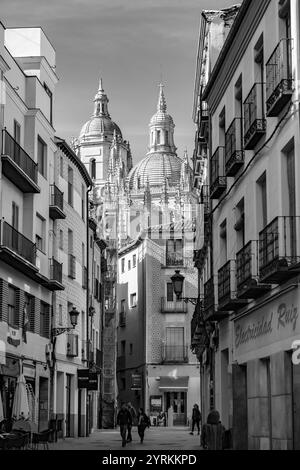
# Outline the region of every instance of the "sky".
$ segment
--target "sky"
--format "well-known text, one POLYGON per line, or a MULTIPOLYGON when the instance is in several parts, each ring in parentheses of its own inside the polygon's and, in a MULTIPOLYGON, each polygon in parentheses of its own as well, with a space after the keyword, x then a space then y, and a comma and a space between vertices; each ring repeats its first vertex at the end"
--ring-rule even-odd
POLYGON ((124 138, 130 142, 134 164, 146 155, 148 142, 148 125, 151 117, 156 111, 158 92, 158 85, 162 78, 168 109, 175 122, 175 144, 178 149, 177 153, 181 157, 186 148, 192 158, 195 128, 192 118, 192 114, 195 68, 201 10, 206 9, 222 9, 238 2, 231 0, 1 0, 0 19, 5 27, 30 26, 41 26, 56 50, 56 70, 59 80, 56 91, 54 118, 56 134, 68 140, 78 135, 82 126, 90 117, 93 111, 93 99, 96 93, 100 75, 109 101, 109 111, 112 118, 120 127, 124 138))

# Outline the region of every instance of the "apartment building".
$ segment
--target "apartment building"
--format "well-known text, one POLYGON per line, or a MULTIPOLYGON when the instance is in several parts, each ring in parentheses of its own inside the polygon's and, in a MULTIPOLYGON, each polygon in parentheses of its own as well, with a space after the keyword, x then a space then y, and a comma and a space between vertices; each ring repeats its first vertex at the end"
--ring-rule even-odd
POLYGON ((197 298, 197 278, 195 270, 190 268, 186 262, 187 258, 182 235, 175 230, 174 238, 159 240, 152 231, 152 238, 138 239, 120 251, 119 256, 118 306, 117 365, 118 401, 131 401, 135 408, 143 407, 153 420, 161 410, 168 414, 167 426, 185 425, 191 421, 191 414, 194 403, 199 403, 200 395, 200 382, 199 365, 190 348, 190 324, 193 312, 193 304, 176 299, 171 278, 175 269, 179 269, 185 278, 182 297, 197 298))
MULTIPOLYGON (((208 156, 208 170, 210 207, 207 216, 208 235, 205 241, 207 249, 200 268, 203 320, 214 323, 218 333, 210 377, 213 381, 213 387, 206 383, 207 408, 219 408, 224 426, 233 431, 233 447, 237 449, 299 449, 300 410, 299 401, 300 367, 292 362, 293 342, 299 340, 300 326, 298 319, 299 293, 299 218, 298 195, 299 165, 296 158, 296 151, 299 146, 299 89, 299 3, 293 0, 267 1, 256 2, 244 0, 203 92, 202 99, 209 109, 208 156)), ((207 348, 202 357, 203 364, 207 362, 207 348)), ((213 338, 209 331, 208 340, 213 338)))
POLYGON ((50 339, 51 309, 53 292, 63 289, 61 273, 62 267, 56 257, 53 246, 53 223, 50 206, 50 193, 53 176, 55 146, 52 111, 57 79, 55 72, 55 51, 41 28, 7 29, 0 23, 0 66, 1 106, 0 119, 1 135, 0 200, 1 233, 0 238, 0 381, 5 417, 11 418, 12 406, 15 387, 18 376, 23 373, 26 379, 32 418, 41 430, 48 428, 50 400, 50 370, 46 355, 50 339))

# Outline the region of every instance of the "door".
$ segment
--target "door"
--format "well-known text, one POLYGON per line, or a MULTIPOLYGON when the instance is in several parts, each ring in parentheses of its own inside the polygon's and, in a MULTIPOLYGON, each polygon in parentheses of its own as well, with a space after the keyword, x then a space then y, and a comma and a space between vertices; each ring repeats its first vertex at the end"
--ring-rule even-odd
POLYGON ((39 419, 38 423, 39 427, 39 432, 48 429, 48 423, 49 425, 48 418, 48 379, 46 378, 40 377, 39 384, 39 419))
POLYGON ((66 374, 66 437, 71 437, 71 376, 70 374, 66 374))
POLYGON ((166 396, 165 401, 167 411, 172 405, 174 411, 173 418, 173 426, 185 426, 187 418, 186 408, 187 400, 187 396, 186 392, 166 392, 166 396))
POLYGON ((293 384, 293 450, 300 450, 300 365, 294 365, 293 368, 293 378, 292 376, 293 384))

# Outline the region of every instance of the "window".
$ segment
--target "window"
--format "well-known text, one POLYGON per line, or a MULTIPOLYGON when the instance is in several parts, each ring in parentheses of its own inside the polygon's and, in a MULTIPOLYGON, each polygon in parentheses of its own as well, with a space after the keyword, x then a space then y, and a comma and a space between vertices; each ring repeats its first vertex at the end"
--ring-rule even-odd
POLYGON ((267 225, 267 187, 266 172, 264 172, 264 173, 259 179, 257 182, 257 205, 258 203, 257 212, 257 222, 258 232, 259 232, 264 229, 267 225))
POLYGON ((225 220, 220 226, 220 260, 221 268, 227 261, 227 221, 225 220))
POLYGON ((47 304, 41 301, 40 304, 40 336, 48 338, 49 336, 49 323, 50 306, 47 304))
POLYGON ((173 361, 181 361, 185 359, 186 353, 185 355, 184 327, 167 327, 166 330, 165 353, 165 359, 173 361))
POLYGON ((130 307, 132 308, 136 307, 137 303, 136 298, 136 293, 134 293, 130 295, 130 307))
POLYGON ((169 136, 168 131, 165 131, 165 144, 168 145, 169 143, 169 136))
POLYGON ((59 249, 62 250, 63 250, 64 246, 63 239, 63 230, 59 230, 59 249))
POLYGON ((166 253, 166 262, 167 266, 174 266, 183 265, 183 240, 177 239, 178 240, 170 239, 172 240, 167 240, 166 253))
POLYGON ((19 209, 18 205, 14 202, 12 202, 12 227, 16 230, 18 231, 19 225, 19 209))
POLYGON ((51 91, 44 81, 44 88, 49 98, 50 102, 50 113, 49 120, 52 126, 53 120, 53 95, 51 91))
POLYGON ((121 272, 124 273, 125 271, 125 259, 124 257, 121 261, 121 272))
POLYGON ((14 140, 19 144, 20 144, 21 132, 21 127, 19 123, 15 120, 14 121, 14 140))
POLYGON ((122 341, 121 342, 121 356, 125 356, 126 352, 126 341, 124 340, 122 341))
POLYGON ((73 205, 73 169, 70 167, 68 167, 68 202, 72 207, 73 205))
POLYGON ((68 254, 73 254, 73 231, 70 229, 68 229, 68 254))
POLYGON ((46 178, 47 176, 47 146, 43 140, 38 136, 38 170, 41 175, 46 178))
POLYGON ((130 355, 134 354, 133 353, 133 345, 134 344, 130 343, 130 355))
POLYGON ((128 271, 132 270, 131 269, 131 262, 132 261, 128 260, 128 271))
POLYGON ((8 321, 9 325, 17 327, 19 322, 16 300, 16 296, 17 290, 12 286, 8 286, 8 321))
POLYGON ((63 178, 64 176, 64 162, 62 154, 60 157, 59 172, 61 177, 63 178))
POLYGON ((45 251, 45 225, 46 221, 38 214, 36 214, 36 233, 35 240, 37 249, 43 252, 45 251))
POLYGON ((159 129, 157 132, 157 144, 159 145, 161 142, 161 132, 159 129))
POLYGON ((24 304, 24 308, 26 308, 27 314, 29 321, 29 325, 28 327, 29 331, 34 332, 35 330, 35 304, 34 297, 30 295, 27 293, 25 293, 24 304))
POLYGON ((126 379, 127 378, 123 377, 121 379, 121 386, 123 391, 126 390, 126 379))
POLYGON ((133 255, 133 268, 137 267, 136 266, 136 255, 133 255))
POLYGON ((58 321, 59 325, 63 325, 63 319, 62 306, 63 305, 59 304, 58 315, 58 321))
POLYGON ((121 299, 121 312, 125 312, 125 306, 126 302, 124 298, 122 301, 121 299))
POLYGON ((82 185, 81 194, 82 192, 81 203, 81 215, 83 220, 85 220, 85 189, 84 185, 82 185))
POLYGON ((173 284, 171 283, 167 283, 167 300, 168 302, 172 302, 174 299, 174 293, 173 284))
POLYGON ((95 179, 96 177, 96 161, 94 158, 90 160, 90 175, 92 179, 95 179))
POLYGON ((238 251, 244 247, 245 243, 245 210, 244 197, 238 204, 236 207, 236 222, 234 227, 236 231, 237 237, 237 251, 238 251))

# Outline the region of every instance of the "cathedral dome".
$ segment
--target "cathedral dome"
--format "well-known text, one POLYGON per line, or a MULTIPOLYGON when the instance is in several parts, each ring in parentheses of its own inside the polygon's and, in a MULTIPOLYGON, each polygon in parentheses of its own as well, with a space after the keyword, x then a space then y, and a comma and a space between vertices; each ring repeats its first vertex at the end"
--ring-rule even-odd
POLYGON ((94 99, 94 112, 90 120, 85 123, 80 131, 79 140, 83 141, 96 139, 107 136, 111 142, 115 131, 117 136, 122 138, 122 134, 120 129, 118 125, 114 122, 112 120, 108 111, 108 103, 109 101, 106 94, 104 92, 103 86, 102 79, 100 79, 99 88, 96 95, 94 99))
POLYGON ((102 134, 108 134, 111 138, 116 130, 116 134, 122 137, 122 134, 119 126, 108 117, 106 116, 94 116, 84 124, 80 132, 79 139, 85 138, 98 137, 102 134))
POLYGON ((150 153, 134 167, 129 174, 129 185, 130 189, 138 188, 136 189, 145 188, 149 181, 150 187, 160 187, 167 182, 169 186, 175 186, 179 184, 180 180, 182 160, 176 155, 172 154, 150 153))

